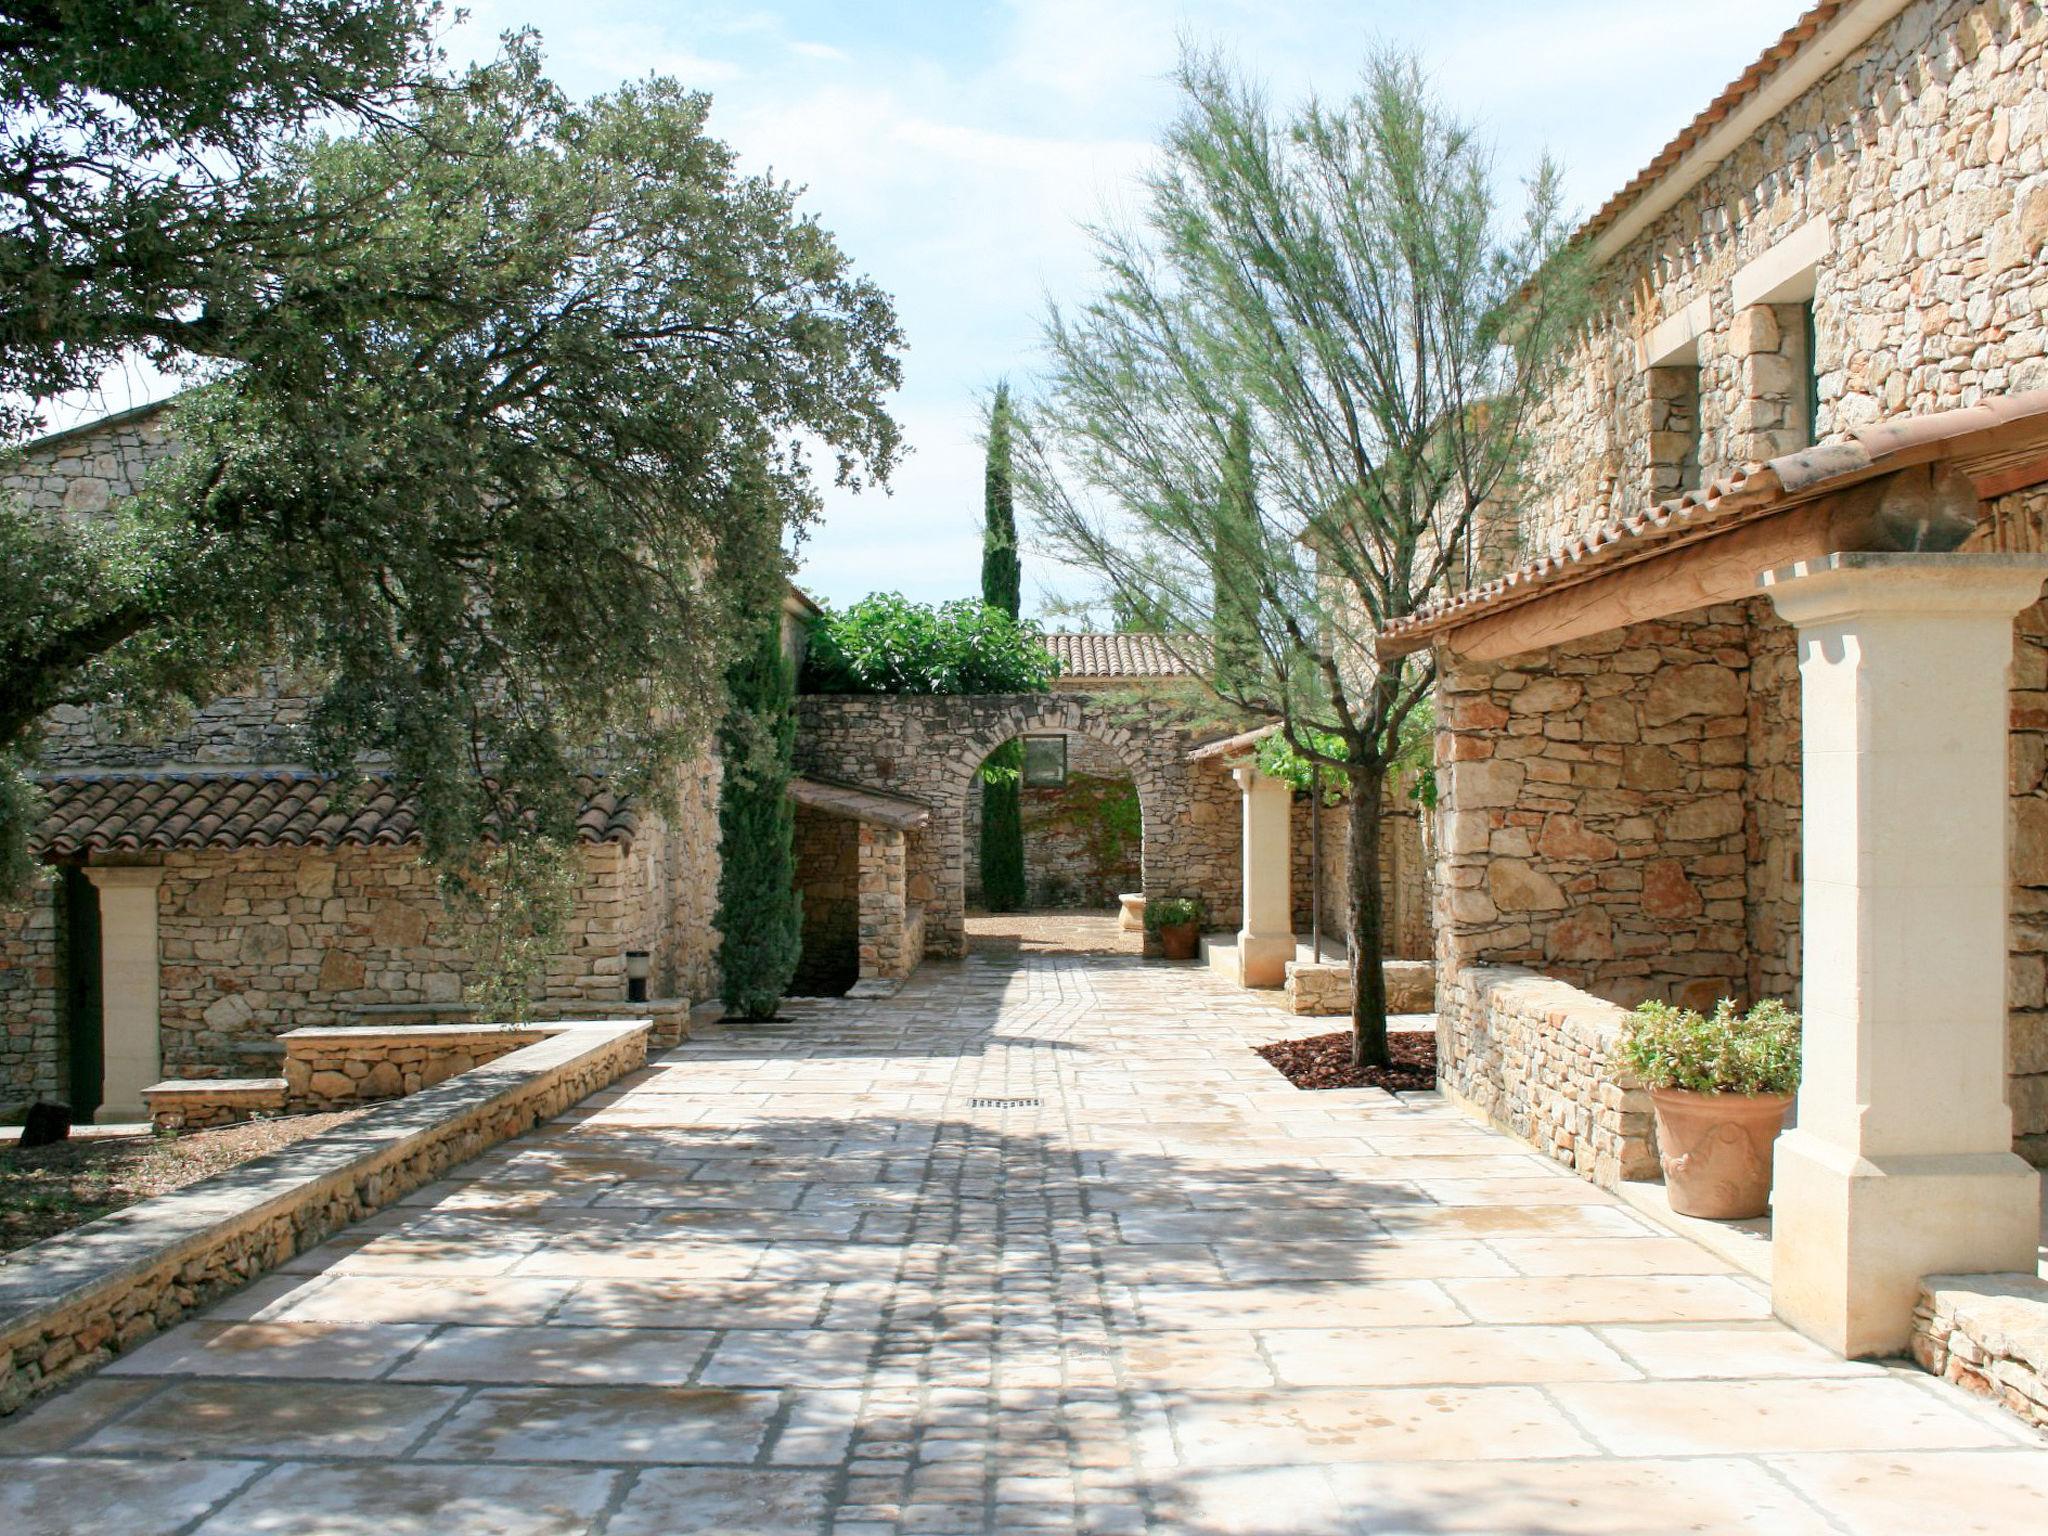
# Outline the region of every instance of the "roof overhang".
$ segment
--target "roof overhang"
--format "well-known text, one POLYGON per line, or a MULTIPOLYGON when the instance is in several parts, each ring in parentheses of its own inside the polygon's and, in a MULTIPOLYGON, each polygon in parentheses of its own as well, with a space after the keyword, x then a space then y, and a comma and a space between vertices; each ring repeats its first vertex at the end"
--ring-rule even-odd
POLYGON ((1596 263, 1614 256, 1681 199, 1769 121, 1836 68, 1907 7, 1911 0, 1823 0, 1812 6, 1735 81, 1730 84, 1647 165, 1590 218, 1579 232, 1596 263))
POLYGON ((805 777, 793 777, 787 785, 788 798, 799 806, 863 822, 907 831, 923 829, 930 822, 931 810, 925 803, 908 797, 805 777))
POLYGON ((1761 571, 1835 553, 1952 549, 1978 527, 1984 502, 2048 480, 2048 389, 2009 396, 1960 410, 1904 418, 1744 470, 1679 499, 1576 536, 1537 561, 1387 625, 1375 643, 1382 659, 1411 654, 1439 642, 1467 660, 1497 660, 1633 624, 1755 595, 1761 571))

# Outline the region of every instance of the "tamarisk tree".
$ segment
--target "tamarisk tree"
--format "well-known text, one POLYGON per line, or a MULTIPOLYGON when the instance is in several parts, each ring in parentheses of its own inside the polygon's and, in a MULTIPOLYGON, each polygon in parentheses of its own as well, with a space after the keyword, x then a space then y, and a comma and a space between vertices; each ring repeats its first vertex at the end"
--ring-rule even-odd
MULTIPOLYGON (((982 900, 990 912, 1007 912, 1024 908, 1027 898, 1021 806, 1022 743, 1011 740, 991 752, 981 771, 982 816, 979 853, 982 900)), ((984 525, 981 581, 983 602, 1016 620, 1021 606, 1021 565, 1017 544, 1012 477, 1012 408, 1007 384, 998 385, 990 409, 984 491, 984 525)))
POLYGON ((1466 576, 1476 514, 1515 495, 1533 406, 1579 301, 1552 166, 1539 167, 1515 211, 1501 206, 1488 149, 1432 97, 1413 58, 1386 51, 1370 58, 1354 95, 1282 115, 1217 56, 1186 54, 1177 73, 1183 100, 1135 224, 1092 230, 1102 281, 1096 296, 1050 317, 1045 395, 1020 438, 1020 484, 1050 545, 1132 606, 1157 615, 1171 645, 1193 636, 1217 694, 1231 706, 1277 722, 1293 752, 1340 775, 1348 793, 1355 1060, 1387 1064, 1383 913, 1378 878, 1381 799, 1407 724, 1434 686, 1429 658, 1377 660, 1373 635, 1466 576))

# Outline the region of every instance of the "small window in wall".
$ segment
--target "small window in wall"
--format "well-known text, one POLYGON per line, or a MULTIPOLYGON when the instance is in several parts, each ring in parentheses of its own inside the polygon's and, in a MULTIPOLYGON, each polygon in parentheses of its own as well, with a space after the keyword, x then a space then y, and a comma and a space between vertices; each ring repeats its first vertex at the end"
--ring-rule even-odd
POLYGON ((1023 756, 1022 779, 1024 786, 1034 788, 1061 788, 1067 783, 1067 741, 1064 735, 1028 735, 1023 738, 1023 756))
POLYGON ((1700 487, 1701 429, 1698 362, 1695 355, 1648 368, 1648 432, 1651 499, 1659 502, 1700 487))
POLYGON ((1804 414, 1801 425, 1808 446, 1818 440, 1819 400, 1819 375, 1814 303, 1810 297, 1797 306, 1802 349, 1800 360, 1802 381, 1804 388, 1804 414))

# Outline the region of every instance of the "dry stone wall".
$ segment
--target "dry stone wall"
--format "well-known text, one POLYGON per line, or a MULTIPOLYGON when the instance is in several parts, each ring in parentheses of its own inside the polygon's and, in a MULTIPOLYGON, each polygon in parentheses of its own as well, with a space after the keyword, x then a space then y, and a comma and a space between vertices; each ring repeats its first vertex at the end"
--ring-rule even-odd
POLYGON ((149 467, 176 449, 158 408, 146 407, 25 447, 0 474, 0 494, 37 513, 81 519, 103 514, 139 489, 149 467))
POLYGON ((1796 891, 1751 877, 1754 864, 1782 871, 1796 867, 1797 805, 1772 801, 1768 817, 1754 809, 1754 756, 1773 774, 1796 773, 1796 693, 1786 721, 1783 677, 1773 670, 1770 707, 1752 707, 1752 631, 1775 623, 1749 603, 1630 628, 1491 666, 1444 657, 1437 754, 1440 766, 1438 944, 1447 973, 1467 963, 1527 965, 1626 1006, 1653 997, 1698 1007, 1751 993, 1751 908, 1770 918, 1773 946, 1796 945, 1796 891))
POLYGON ((1617 1056, 1625 1010, 1558 980, 1515 966, 1468 965, 1439 986, 1437 1035, 1439 1080, 1491 1121, 1530 1141, 1539 1151, 1610 1190, 1623 1180, 1654 1179, 1659 1171, 1649 1092, 1617 1056))
POLYGON ((2039 3, 1914 3, 1756 133, 1596 273, 1594 319, 1563 365, 1536 423, 1541 444, 1518 529, 1527 552, 1668 493, 1658 476, 1656 375, 1637 352, 1640 337, 1704 299, 1710 319, 1698 342, 1699 471, 1710 480, 1749 458, 1767 456, 1844 429, 2048 384, 2048 14, 2039 3), (1813 292, 1818 423, 1789 422, 1806 368, 1790 310, 1771 306, 1734 309, 1734 274, 1816 219, 1828 232, 1813 292))
POLYGON ((624 1022, 564 1029, 497 1062, 448 1080, 412 1099, 379 1106, 340 1132, 317 1135, 196 1186, 157 1197, 25 1250, 0 1271, 0 1416, 140 1345, 158 1332, 505 1139, 518 1135, 645 1063, 646 1023, 624 1022))

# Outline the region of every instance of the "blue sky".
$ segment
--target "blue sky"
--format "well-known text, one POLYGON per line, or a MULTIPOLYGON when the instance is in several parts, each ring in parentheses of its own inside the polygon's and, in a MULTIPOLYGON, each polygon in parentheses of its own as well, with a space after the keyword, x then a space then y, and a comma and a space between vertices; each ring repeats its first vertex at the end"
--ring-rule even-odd
MULTIPOLYGON (((1546 146, 1564 162, 1572 204, 1592 210, 1797 17, 1803 0, 1154 0, 1046 0, 713 4, 626 0, 468 0, 469 21, 447 41, 456 57, 489 52, 503 29, 531 26, 542 35, 554 77, 581 96, 654 71, 714 94, 713 127, 747 163, 808 187, 805 203, 896 300, 909 346, 897 411, 912 450, 888 495, 829 495, 826 522, 803 549, 800 582, 835 604, 884 588, 929 600, 972 593, 977 584, 981 464, 975 437, 980 399, 999 378, 1029 379, 1046 300, 1084 294, 1090 277, 1079 222, 1129 205, 1130 181, 1174 106, 1166 78, 1182 36, 1228 49, 1281 100, 1346 91, 1365 50, 1379 38, 1419 50, 1447 100, 1496 140, 1504 178, 1523 172, 1546 146)), ((1026 603, 1083 585, 1070 573, 1027 559, 1026 603)))

